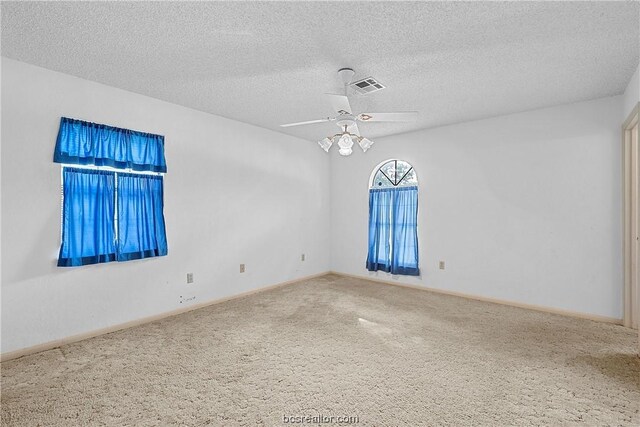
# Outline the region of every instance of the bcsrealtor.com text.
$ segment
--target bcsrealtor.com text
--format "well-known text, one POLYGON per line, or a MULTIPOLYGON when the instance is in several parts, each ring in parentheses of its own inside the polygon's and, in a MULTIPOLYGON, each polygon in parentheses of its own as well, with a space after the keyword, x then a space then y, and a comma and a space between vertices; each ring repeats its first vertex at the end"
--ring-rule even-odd
POLYGON ((283 415, 283 423, 286 424, 355 424, 359 423, 359 417, 351 415, 340 416, 326 415, 283 415))

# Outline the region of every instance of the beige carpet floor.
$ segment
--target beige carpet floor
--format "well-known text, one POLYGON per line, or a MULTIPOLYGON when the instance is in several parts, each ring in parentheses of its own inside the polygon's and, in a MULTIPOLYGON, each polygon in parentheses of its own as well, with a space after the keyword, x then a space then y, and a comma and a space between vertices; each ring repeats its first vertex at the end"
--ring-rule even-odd
POLYGON ((329 275, 77 343, 2 364, 2 426, 175 426, 282 426, 285 416, 358 416, 358 426, 441 426, 580 425, 597 426, 640 425, 640 360, 635 354, 636 332, 617 326, 329 275))

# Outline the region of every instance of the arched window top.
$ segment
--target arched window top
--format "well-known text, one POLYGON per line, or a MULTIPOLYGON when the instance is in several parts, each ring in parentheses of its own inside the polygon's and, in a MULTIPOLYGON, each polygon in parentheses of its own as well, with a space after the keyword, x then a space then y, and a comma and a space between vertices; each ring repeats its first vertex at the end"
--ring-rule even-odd
POLYGON ((418 184, 416 172, 409 163, 401 160, 393 159, 384 162, 376 167, 373 172, 370 183, 370 188, 383 188, 413 186, 417 186, 418 184))

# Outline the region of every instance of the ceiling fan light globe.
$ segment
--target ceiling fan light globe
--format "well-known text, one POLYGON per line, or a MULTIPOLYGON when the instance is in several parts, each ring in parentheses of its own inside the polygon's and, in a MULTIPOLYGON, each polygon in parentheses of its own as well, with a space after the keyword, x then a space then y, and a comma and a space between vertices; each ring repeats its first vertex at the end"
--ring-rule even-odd
POLYGON ((343 156, 348 156, 352 154, 352 150, 349 146, 348 148, 340 148, 339 150, 339 154, 343 156))
POLYGON ((351 150, 351 148, 353 145, 353 141, 350 135, 348 134, 344 134, 338 139, 338 144, 341 149, 347 149, 351 150))
POLYGON ((365 152, 375 143, 367 138, 364 137, 362 137, 358 142, 363 152, 365 152))
POLYGON ((318 141, 319 146, 326 152, 328 152, 333 143, 333 141, 329 138, 328 137, 318 141))

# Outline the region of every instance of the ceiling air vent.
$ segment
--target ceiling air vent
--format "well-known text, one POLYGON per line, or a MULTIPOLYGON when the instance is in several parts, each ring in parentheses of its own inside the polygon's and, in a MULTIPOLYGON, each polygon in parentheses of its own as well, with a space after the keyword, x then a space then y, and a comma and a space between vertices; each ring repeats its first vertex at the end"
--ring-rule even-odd
POLYGON ((375 92, 381 90, 386 87, 380 83, 372 77, 368 77, 352 83, 349 86, 356 92, 363 95, 375 92))

